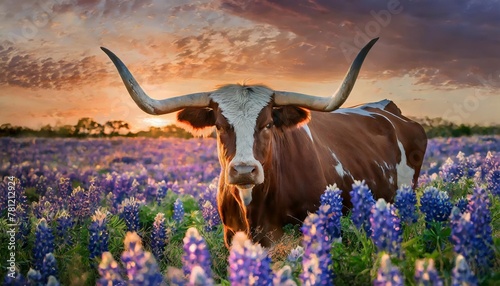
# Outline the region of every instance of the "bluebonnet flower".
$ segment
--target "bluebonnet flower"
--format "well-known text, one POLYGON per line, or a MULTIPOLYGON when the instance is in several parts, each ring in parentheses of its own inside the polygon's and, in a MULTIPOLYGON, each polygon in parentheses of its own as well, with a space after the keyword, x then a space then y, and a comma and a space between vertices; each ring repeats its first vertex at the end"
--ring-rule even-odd
POLYGON ((324 223, 317 214, 312 213, 307 216, 301 228, 303 235, 303 239, 302 243, 304 250, 302 261, 303 270, 300 276, 303 285, 308 285, 306 284, 316 285, 316 283, 326 283, 323 285, 332 285, 334 276, 333 270, 328 268, 332 263, 330 251, 331 243, 328 239, 324 223))
POLYGON ((352 215, 351 217, 353 222, 355 226, 359 229, 363 228, 368 237, 371 235, 371 229, 369 219, 372 207, 375 203, 372 192, 367 186, 364 181, 355 181, 352 187, 352 191, 350 193, 351 197, 351 201, 353 205, 352 215))
POLYGON ((341 226, 340 219, 342 216, 343 200, 341 196, 342 192, 336 185, 331 185, 326 188, 325 192, 321 195, 320 200, 321 205, 318 211, 318 215, 323 218, 325 225, 326 229, 326 233, 329 237, 329 241, 341 241, 341 226))
POLYGON ((217 226, 221 224, 221 221, 217 208, 213 206, 213 204, 208 200, 203 204, 202 209, 202 214, 205 221, 205 230, 208 231, 214 230, 217 226))
POLYGON ((466 158, 463 152, 459 151, 456 157, 458 162, 454 162, 451 158, 448 158, 441 168, 441 173, 440 171, 441 176, 445 182, 458 182, 462 177, 472 175, 468 172, 473 171, 471 162, 466 158))
POLYGON ((34 266, 36 270, 41 270, 43 265, 43 261, 46 255, 46 254, 55 252, 54 251, 55 246, 54 241, 54 236, 51 230, 47 224, 47 222, 43 217, 39 222, 36 228, 35 235, 35 247, 33 248, 34 254, 33 253, 34 261, 34 266))
POLYGON ((302 271, 299 277, 302 285, 333 285, 333 279, 327 278, 329 280, 322 280, 325 276, 329 275, 328 271, 321 267, 321 263, 320 259, 316 254, 312 253, 313 254, 308 255, 308 258, 303 260, 302 265, 302 271))
POLYGON ((278 271, 273 279, 273 281, 272 285, 287 286, 297 286, 296 282, 293 280, 292 269, 287 265, 286 265, 279 270, 278 271))
POLYGON ((188 282, 186 276, 185 278, 184 272, 180 269, 173 267, 169 267, 167 271, 167 278, 170 283, 169 285, 176 286, 188 286, 188 282))
POLYGON ((16 243, 20 243, 22 247, 28 243, 28 242, 27 238, 30 233, 31 229, 31 221, 27 209, 23 209, 21 205, 19 203, 16 207, 16 215, 18 227, 18 231, 14 234, 16 234, 16 243))
POLYGON ((472 271, 469 266, 466 260, 463 255, 458 254, 455 260, 455 266, 452 271, 452 286, 464 286, 462 285, 474 286, 478 285, 477 279, 472 271))
POLYGON ((47 253, 43 261, 43 264, 40 270, 41 276, 42 274, 42 279, 43 281, 47 281, 50 275, 56 278, 58 277, 57 264, 56 260, 53 254, 51 253, 47 253))
POLYGON ((7 274, 4 279, 3 284, 4 285, 19 286, 23 286, 28 285, 28 281, 25 279, 23 275, 16 271, 14 274, 8 273, 7 274))
POLYGON ((183 219, 184 215, 184 208, 181 200, 179 199, 181 198, 177 198, 174 204, 173 217, 174 221, 178 222, 176 223, 181 223, 183 219))
POLYGON ((287 257, 287 260, 291 266, 295 269, 298 264, 301 263, 304 252, 304 248, 301 246, 297 246, 296 248, 292 249, 287 257))
POLYGON ((163 181, 157 183, 156 186, 156 199, 157 203, 161 203, 161 201, 167 194, 168 189, 164 179, 163 181))
POLYGON ((102 191, 102 188, 98 184, 96 181, 96 178, 92 178, 90 182, 90 185, 88 189, 89 210, 89 214, 93 213, 99 208, 102 191))
POLYGON ((464 170, 451 159, 451 158, 447 158, 447 159, 440 169, 440 175, 446 183, 447 182, 457 182, 464 174, 464 170))
POLYGON ((191 227, 187 231, 185 236, 183 240, 184 246, 183 245, 184 253, 182 259, 183 264, 183 268, 185 275, 188 275, 192 270, 195 265, 199 265, 203 269, 205 274, 209 277, 211 276, 211 260, 209 251, 205 240, 201 237, 196 228, 191 227))
POLYGON ((458 254, 462 255, 471 260, 473 253, 473 247, 472 242, 474 231, 474 226, 470 219, 471 216, 469 212, 462 214, 459 208, 454 207, 450 216, 451 232, 450 239, 454 247, 454 251, 458 254))
POLYGON ((164 250, 166 243, 166 234, 165 217, 163 213, 158 213, 155 218, 153 225, 153 229, 151 235, 151 246, 152 252, 157 260, 160 261, 164 258, 164 250))
POLYGON ((380 252, 384 251, 397 256, 397 257, 401 257, 402 253, 401 252, 402 232, 400 220, 396 214, 394 206, 385 202, 385 200, 380 198, 372 209, 372 213, 370 217, 370 220, 372 232, 371 237, 378 251, 380 252))
POLYGON ((58 206, 57 205, 53 205, 50 201, 48 201, 46 197, 42 196, 38 202, 34 201, 32 204, 32 209, 33 213, 37 219, 41 219, 43 218, 45 219, 47 223, 51 223, 56 214, 58 210, 58 206))
POLYGON ((440 191, 434 187, 427 187, 424 191, 422 196, 420 200, 420 209, 425 215, 425 220, 427 223, 434 222, 442 222, 447 221, 450 215, 453 206, 450 201, 448 194, 444 191, 440 191))
POLYGON ((381 263, 377 273, 377 278, 373 281, 374 286, 384 286, 388 285, 395 286, 404 286, 404 278, 401 273, 399 269, 391 264, 390 258, 388 254, 383 254, 381 259, 381 263))
POLYGON ((107 228, 107 215, 105 210, 98 209, 92 217, 92 221, 89 227, 89 236, 90 234, 89 244, 90 258, 92 259, 101 255, 101 253, 108 251, 108 247, 109 235, 107 228))
POLYGON ((122 270, 118 264, 114 259, 110 252, 103 252, 102 255, 102 259, 99 265, 98 270, 100 277, 97 281, 96 284, 100 286, 116 286, 121 285, 125 286, 126 284, 123 279, 121 275, 122 270))
POLYGON ((414 278, 417 285, 428 286, 442 286, 443 282, 434 266, 434 259, 426 259, 424 260, 417 260, 415 264, 415 273, 414 278))
POLYGON ((395 199, 394 205, 398 211, 401 221, 407 224, 415 223, 417 221, 418 217, 416 206, 417 202, 416 193, 411 187, 407 185, 403 185, 402 187, 398 189, 395 199))
POLYGON ((487 176, 487 174, 491 172, 492 170, 497 169, 497 171, 500 166, 500 159, 497 154, 495 155, 490 151, 489 150, 483 161, 481 165, 481 171, 482 179, 487 176))
POLYGON ((189 280, 188 285, 191 286, 210 286, 214 285, 214 281, 213 280, 210 276, 206 274, 204 269, 200 266, 199 265, 195 265, 191 270, 191 272, 189 276, 189 280))
POLYGON ((41 285, 45 284, 44 282, 41 274, 40 271, 30 268, 30 269, 27 274, 29 285, 41 285))
POLYGON ((475 258, 476 266, 483 271, 486 271, 491 264, 494 257, 491 223, 491 213, 490 211, 491 203, 486 190, 480 187, 475 187, 474 192, 468 206, 468 210, 470 213, 471 219, 474 229, 472 242, 475 253, 475 258))
POLYGON ((90 204, 88 192, 79 186, 74 189, 69 198, 68 207, 70 215, 74 218, 82 220, 90 216, 90 204))
POLYGON ((461 198, 460 198, 455 202, 455 206, 459 209, 461 213, 464 213, 467 209, 468 204, 469 202, 467 198, 463 197, 461 198))
POLYGON ((57 224, 56 229, 57 236, 59 240, 62 240, 63 245, 70 245, 73 243, 72 239, 71 234, 69 231, 73 226, 74 224, 72 219, 68 213, 67 211, 63 210, 58 213, 56 220, 57 224))
POLYGON ((139 207, 140 205, 138 201, 133 197, 123 200, 123 201, 120 205, 119 212, 120 210, 120 215, 125 221, 126 227, 127 225, 127 230, 130 231, 137 232, 139 229, 139 207))
POLYGON ((500 196, 500 166, 496 166, 496 167, 490 170, 486 176, 487 189, 493 194, 497 196, 500 196))
POLYGON ((241 232, 237 232, 233 238, 228 261, 229 263, 229 276, 228 278, 231 285, 269 285, 272 280, 272 272, 270 266, 271 260, 266 251, 259 245, 254 245, 247 237, 245 233, 241 232))
POLYGON ((160 285, 163 281, 163 277, 153 255, 149 252, 143 250, 140 237, 136 233, 128 232, 124 240, 125 246, 125 250, 121 257, 125 269, 126 269, 128 280, 128 285, 160 285))
POLYGON ((67 199, 70 195, 72 193, 72 189, 71 182, 70 178, 64 177, 60 177, 59 181, 58 182, 58 189, 59 197, 64 200, 68 200, 67 199))
POLYGON ((46 286, 60 286, 60 284, 56 277, 52 276, 49 276, 47 280, 47 282, 46 286))

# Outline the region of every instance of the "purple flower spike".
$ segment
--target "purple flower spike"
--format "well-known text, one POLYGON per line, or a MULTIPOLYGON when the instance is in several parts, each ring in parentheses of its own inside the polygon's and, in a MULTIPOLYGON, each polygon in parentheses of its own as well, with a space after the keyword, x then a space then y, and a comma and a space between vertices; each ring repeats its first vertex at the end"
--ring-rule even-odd
POLYGON ((90 235, 89 244, 90 258, 92 259, 101 255, 101 253, 108 251, 108 247, 109 235, 107 228, 107 216, 105 211, 98 209, 92 217, 92 221, 89 227, 89 231, 90 235))
POLYGON ((53 253, 55 246, 54 241, 54 237, 46 221, 43 217, 39 222, 36 228, 35 235, 34 260, 34 266, 36 270, 41 270, 43 266, 43 261, 45 257, 49 253, 53 253))
POLYGON ((427 187, 424 192, 420 200, 421 210, 425 215, 425 220, 427 223, 434 222, 442 222, 447 221, 450 215, 453 206, 447 193, 443 191, 440 191, 434 187, 427 187))
POLYGON ((380 267, 377 273, 377 277, 373 284, 376 286, 384 286, 388 285, 395 286, 404 286, 404 279, 401 273, 397 267, 392 265, 390 258, 388 254, 383 254, 380 267))
POLYGON ((452 271, 452 286, 460 286, 464 285, 473 286, 479 285, 477 279, 474 274, 471 270, 466 260, 463 255, 458 254, 455 261, 455 266, 452 271))
POLYGON ((163 277, 153 255, 149 252, 145 252, 142 247, 141 238, 136 233, 128 232, 124 240, 125 250, 122 255, 121 258, 126 270, 128 279, 128 285, 160 285, 163 281, 163 277))
POLYGON ((208 200, 203 204, 202 209, 202 214, 204 219, 206 223, 205 228, 206 231, 210 231, 215 229, 217 226, 221 224, 221 221, 217 208, 213 206, 213 204, 208 200))
POLYGON ((493 194, 497 196, 500 196, 500 166, 496 166, 496 167, 490 170, 486 176, 487 188, 493 194))
POLYGON ((395 207, 390 204, 386 203, 384 199, 379 199, 372 209, 372 213, 370 217, 372 232, 371 238, 379 252, 385 251, 398 257, 402 256, 401 252, 402 232, 400 220, 396 214, 395 207))
POLYGON ((90 216, 90 204, 88 191, 85 190, 79 186, 72 190, 72 192, 68 202, 69 212, 72 217, 82 220, 90 216))
POLYGON ((8 273, 7 274, 4 279, 3 281, 3 285, 20 286, 22 286, 29 285, 25 278, 20 273, 16 271, 14 274, 8 273))
POLYGON ((156 186, 156 200, 158 204, 161 203, 162 200, 167 194, 168 189, 166 184, 164 180, 161 180, 163 181, 157 183, 156 186))
POLYGON ((321 205, 318 211, 318 215, 324 219, 325 226, 326 228, 326 232, 330 239, 330 241, 334 241, 341 242, 341 226, 340 219, 342 216, 343 200, 341 196, 342 191, 335 185, 331 185, 326 187, 326 191, 322 194, 320 199, 321 205))
POLYGON ((415 274, 414 278, 417 285, 432 286, 442 286, 443 282, 439 276, 437 271, 434 266, 434 259, 428 259, 426 260, 417 260, 415 266, 415 274))
POLYGON ((253 245, 251 241, 247 238, 246 234, 242 232, 238 232, 234 235, 229 257, 229 276, 228 278, 231 285, 269 285, 272 281, 272 272, 270 266, 271 260, 266 251, 259 245, 253 245))
POLYGON ((197 265, 201 267, 206 275, 206 276, 211 277, 211 265, 210 254, 208 250, 208 247, 204 239, 200 235, 196 228, 191 227, 187 231, 185 236, 183 240, 184 244, 184 254, 182 258, 184 274, 187 275, 193 271, 193 267, 197 265))
POLYGON ((57 264, 56 260, 53 254, 51 253, 47 253, 44 259, 42 267, 40 271, 43 281, 47 281, 49 277, 49 276, 58 277, 57 264))
POLYGON ((397 209, 402 222, 409 224, 415 223, 417 221, 418 217, 416 206, 417 202, 416 194, 410 186, 405 185, 398 189, 395 199, 394 205, 397 209))
POLYGON ((459 208, 460 212, 463 213, 467 210, 467 207, 469 202, 467 198, 463 197, 457 200, 455 204, 456 207, 459 208))
POLYGON ((451 226, 452 233, 451 234, 450 239, 454 247, 455 252, 464 256, 469 259, 472 258, 473 253, 472 236, 474 232, 474 226, 471 220, 471 216, 469 212, 462 214, 459 208, 454 207, 450 216, 451 226))
POLYGON ((470 213, 470 217, 471 221, 474 226, 474 232, 471 233, 472 237, 472 241, 475 257, 476 266, 481 270, 486 271, 492 263, 494 256, 492 233, 491 224, 491 214, 490 210, 491 204, 488 194, 484 188, 476 187, 468 206, 468 210, 470 213))
POLYGON ((73 220, 70 216, 67 211, 63 210, 57 215, 57 218, 56 220, 57 224, 56 230, 58 238, 61 239, 63 244, 68 245, 72 245, 73 241, 71 235, 69 231, 73 226, 74 225, 73 220))
POLYGON ((139 207, 140 205, 138 201, 133 197, 124 200, 121 204, 119 210, 120 208, 120 215, 125 221, 127 228, 128 231, 137 232, 139 229, 139 207))
POLYGON ((174 221, 178 222, 176 223, 181 223, 184 217, 184 209, 182 201, 178 198, 177 198, 174 204, 173 217, 174 221))
POLYGON ((187 283, 191 286, 210 286, 214 285, 214 281, 208 276, 207 275, 202 267, 198 265, 195 265, 192 269, 190 274, 189 277, 189 283, 187 283))
POLYGON ((330 251, 331 242, 328 239, 323 221, 317 214, 309 214, 302 227, 304 252, 302 260, 303 271, 300 277, 303 285, 322 285, 314 283, 327 283, 323 285, 333 285, 334 271, 328 267, 332 265, 332 261, 330 251))
POLYGON ((166 243, 166 234, 165 217, 163 213, 158 213, 155 218, 153 225, 153 229, 151 235, 151 244, 152 252, 157 260, 160 261, 164 258, 164 250, 166 243))
POLYGON ((46 286, 60 286, 60 284, 56 277, 52 276, 49 276, 48 279, 46 286))
POLYGON ((352 220, 355 226, 359 229, 363 228, 368 237, 371 235, 371 229, 369 219, 372 207, 375 203, 372 192, 365 183, 364 181, 355 181, 352 187, 352 191, 350 193, 351 197, 351 201, 353 205, 352 216, 352 220))
POLYGON ((292 269, 287 265, 286 265, 278 271, 275 276, 273 280, 273 284, 271 285, 290 286, 297 286, 296 282, 293 280, 292 269))
POLYGON ((27 274, 27 276, 29 283, 28 285, 42 285, 44 284, 43 281, 40 271, 30 268, 30 269, 27 274))
POLYGON ((113 257, 110 252, 104 252, 102 255, 102 259, 98 269, 99 273, 101 277, 97 281, 97 285, 102 286, 113 286, 126 285, 120 273, 122 271, 120 267, 113 257))

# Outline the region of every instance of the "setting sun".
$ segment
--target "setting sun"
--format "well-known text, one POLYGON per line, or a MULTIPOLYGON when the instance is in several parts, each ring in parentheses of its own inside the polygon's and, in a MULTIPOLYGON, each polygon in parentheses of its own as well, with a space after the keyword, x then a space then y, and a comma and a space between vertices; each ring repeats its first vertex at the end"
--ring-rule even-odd
POLYGON ((165 118, 155 117, 149 117, 143 119, 143 125, 147 126, 160 127, 161 127, 172 124, 173 122, 170 120, 165 118))

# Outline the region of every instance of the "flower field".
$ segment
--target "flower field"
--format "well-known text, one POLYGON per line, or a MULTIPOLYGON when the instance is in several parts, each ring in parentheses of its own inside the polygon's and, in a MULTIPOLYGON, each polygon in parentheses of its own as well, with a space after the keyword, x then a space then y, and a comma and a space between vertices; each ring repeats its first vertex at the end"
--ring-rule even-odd
POLYGON ((356 182, 350 194, 354 206, 348 217, 341 217, 342 202, 341 191, 332 185, 325 189, 318 212, 309 215, 302 226, 286 226, 286 234, 268 250, 253 244, 244 235, 236 234, 230 251, 225 248, 215 198, 219 168, 215 139, 79 139, 1 138, 0 185, 0 277, 6 285, 329 285, 494 285, 500 281, 500 136, 474 137, 430 139, 417 191, 403 186, 398 192, 394 204, 375 199, 363 181, 356 182))

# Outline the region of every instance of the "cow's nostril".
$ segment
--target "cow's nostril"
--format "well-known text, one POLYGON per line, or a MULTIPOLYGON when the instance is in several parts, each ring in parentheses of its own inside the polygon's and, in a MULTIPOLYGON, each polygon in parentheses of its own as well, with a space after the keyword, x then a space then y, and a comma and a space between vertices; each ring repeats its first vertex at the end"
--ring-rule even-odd
POLYGON ((238 175, 242 175, 255 174, 256 170, 255 166, 245 165, 237 165, 233 166, 231 171, 235 172, 238 175))

